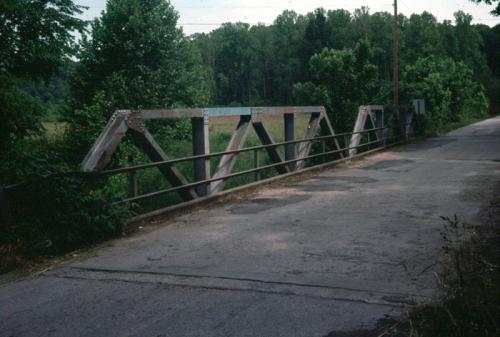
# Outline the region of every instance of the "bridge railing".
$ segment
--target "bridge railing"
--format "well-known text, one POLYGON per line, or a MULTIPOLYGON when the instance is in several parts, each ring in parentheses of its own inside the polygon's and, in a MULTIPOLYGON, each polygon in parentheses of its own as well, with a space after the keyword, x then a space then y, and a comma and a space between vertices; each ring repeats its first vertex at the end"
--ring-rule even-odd
POLYGON ((295 169, 287 173, 304 171, 306 168, 313 167, 323 164, 333 163, 363 155, 374 150, 379 150, 385 147, 406 139, 406 135, 398 134, 398 130, 404 129, 385 126, 357 131, 285 141, 231 150, 191 156, 137 165, 94 172, 74 172, 56 173, 23 182, 15 185, 5 186, 0 189, 0 210, 4 224, 12 222, 11 205, 9 198, 9 194, 30 184, 35 184, 41 180, 56 180, 60 178, 77 178, 82 179, 82 188, 89 191, 96 185, 101 186, 106 183, 106 179, 113 176, 124 174, 128 176, 128 196, 109 203, 113 205, 138 205, 143 201, 164 195, 195 188, 199 186, 207 186, 216 181, 222 181, 241 176, 253 174, 253 181, 261 181, 261 172, 295 164, 295 169), (154 168, 171 167, 176 164, 187 162, 192 162, 231 155, 237 155, 244 153, 253 153, 253 167, 219 176, 190 182, 180 185, 140 194, 137 177, 138 171, 154 168), (279 162, 262 163, 260 159, 260 153, 271 148, 275 149, 282 147, 292 146, 296 149, 303 143, 319 144, 314 151, 304 156, 291 159, 286 159, 279 162), (341 140, 336 144, 343 144, 337 148, 328 148, 327 144, 335 140, 341 140), (351 145, 352 136, 359 136, 361 140, 355 145, 351 145), (305 164, 299 168, 296 164, 300 162, 305 164), (352 154, 354 149, 357 154, 352 154))
POLYGON ((231 154, 237 154, 253 152, 253 168, 231 173, 225 175, 192 182, 186 184, 139 195, 134 195, 137 189, 132 187, 135 183, 133 178, 129 179, 131 194, 129 198, 114 202, 114 204, 119 204, 138 201, 169 193, 178 192, 181 190, 193 188, 202 185, 207 185, 215 181, 224 180, 240 176, 255 173, 255 180, 260 180, 259 172, 278 167, 282 167, 311 159, 320 158, 325 162, 326 156, 333 155, 341 155, 345 158, 349 158, 349 151, 353 149, 360 149, 385 144, 393 139, 385 138, 370 140, 370 133, 389 129, 386 127, 374 128, 356 132, 306 138, 298 140, 278 142, 272 144, 255 146, 235 150, 218 152, 202 155, 191 156, 175 159, 132 166, 102 171, 98 173, 103 176, 118 174, 127 173, 134 177, 137 171, 154 167, 171 166, 183 162, 220 157, 231 154), (260 166, 259 151, 274 148, 283 147, 289 145, 295 145, 308 142, 321 143, 321 151, 318 153, 310 154, 303 157, 285 160, 277 163, 272 163, 260 166), (355 134, 367 135, 367 141, 355 146, 347 146, 339 149, 327 150, 326 144, 328 140, 339 139, 344 139, 344 144, 348 144, 350 137, 355 134))

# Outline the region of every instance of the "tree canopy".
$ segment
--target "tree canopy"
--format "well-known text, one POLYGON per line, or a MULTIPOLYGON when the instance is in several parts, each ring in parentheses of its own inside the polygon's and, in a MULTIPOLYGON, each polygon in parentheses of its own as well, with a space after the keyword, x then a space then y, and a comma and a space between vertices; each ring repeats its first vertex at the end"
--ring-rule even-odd
POLYGON ((32 95, 23 88, 22 82, 27 80, 48 79, 63 61, 75 54, 75 43, 72 33, 76 31, 82 32, 86 24, 75 16, 81 13, 81 7, 76 5, 70 0, 5 0, 0 3, 0 120, 0 157, 3 149, 13 141, 39 129, 39 118, 45 113, 40 100, 32 95))

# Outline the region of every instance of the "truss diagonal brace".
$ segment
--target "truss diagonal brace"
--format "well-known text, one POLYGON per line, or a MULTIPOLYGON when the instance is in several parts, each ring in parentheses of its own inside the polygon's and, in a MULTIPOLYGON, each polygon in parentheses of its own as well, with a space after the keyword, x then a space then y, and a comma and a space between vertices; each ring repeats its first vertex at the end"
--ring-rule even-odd
MULTIPOLYGON (((261 117, 259 113, 252 114, 252 123, 255 131, 258 137, 263 145, 270 145, 275 143, 270 133, 265 126, 262 121, 261 117)), ((266 151, 270 158, 273 163, 279 163, 284 162, 282 158, 276 147, 266 147, 266 151)), ((289 172, 289 165, 278 165, 280 166, 275 166, 276 170, 281 174, 289 172)))
POLYGON ((85 172, 93 172, 103 170, 110 160, 112 155, 115 151, 117 146, 128 130, 128 126, 126 121, 130 111, 116 111, 109 120, 107 124, 85 157, 83 161, 82 167, 85 172))
MULTIPOLYGON (((349 156, 353 156, 357 154, 358 150, 358 146, 360 145, 362 137, 361 131, 365 130, 368 123, 370 123, 370 128, 378 128, 384 126, 383 113, 383 106, 373 105, 366 106, 359 106, 358 113, 357 117, 351 138, 349 146, 349 156), (375 120, 373 115, 375 111, 376 115, 375 120)), ((381 132, 375 132, 377 139, 380 140, 383 135, 381 132)))
MULTIPOLYGON (((222 179, 213 181, 210 185, 210 193, 214 194, 224 189, 224 181, 222 178, 230 173, 231 173, 238 155, 236 152, 231 154, 227 154, 222 156, 219 163, 217 170, 214 174, 213 178, 220 178, 222 179)), ((231 151, 241 149, 243 146, 248 134, 251 117, 250 115, 242 115, 234 133, 233 134, 225 151, 231 151)))
MULTIPOLYGON (((322 135, 327 136, 332 135, 330 136, 335 136, 335 132, 326 113, 324 111, 323 116, 320 120, 320 126, 322 135)), ((328 148, 331 149, 341 150, 341 148, 337 138, 333 137, 326 140, 325 141, 327 145, 328 143, 328 148)), ((338 154, 340 158, 344 158, 344 156, 343 152, 338 152, 338 154)))
MULTIPOLYGON (((131 128, 128 131, 136 145, 142 149, 150 159, 152 161, 167 161, 169 158, 146 128, 142 132, 131 128)), ((158 169, 173 186, 181 186, 189 183, 187 180, 177 168, 173 166, 159 166, 158 169)), ((197 193, 192 189, 186 189, 178 191, 180 195, 186 201, 198 198, 197 193)))
MULTIPOLYGON (((308 125, 308 127, 304 135, 304 139, 310 138, 314 138, 319 128, 321 119, 324 117, 321 113, 312 113, 308 125)), ((298 158, 304 158, 308 156, 310 152, 312 145, 313 141, 309 141, 305 142, 301 142, 299 147, 298 154, 298 158)), ((297 169, 302 169, 305 165, 305 160, 301 160, 297 162, 297 169)))
MULTIPOLYGON (((163 161, 168 160, 168 157, 146 128, 145 129, 143 118, 140 112, 135 112, 128 110, 119 110, 113 114, 106 126, 95 142, 83 161, 83 170, 87 172, 94 172, 103 170, 109 162, 119 143, 127 132, 131 136, 135 144, 142 149, 152 161, 163 161)), ((162 173, 173 186, 180 186, 188 183, 184 176, 173 166, 162 166, 158 168, 162 173)), ((198 197, 195 191, 191 189, 189 190, 181 190, 179 193, 184 200, 190 200, 198 197)))

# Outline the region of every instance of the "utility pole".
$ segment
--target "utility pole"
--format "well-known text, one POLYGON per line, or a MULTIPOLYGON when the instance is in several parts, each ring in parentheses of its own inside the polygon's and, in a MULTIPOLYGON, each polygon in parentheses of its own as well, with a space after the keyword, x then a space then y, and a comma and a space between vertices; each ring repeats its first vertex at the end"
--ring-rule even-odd
POLYGON ((398 56, 398 38, 397 23, 398 17, 397 0, 394 0, 394 5, 393 28, 393 102, 396 116, 399 118, 399 77, 398 56))

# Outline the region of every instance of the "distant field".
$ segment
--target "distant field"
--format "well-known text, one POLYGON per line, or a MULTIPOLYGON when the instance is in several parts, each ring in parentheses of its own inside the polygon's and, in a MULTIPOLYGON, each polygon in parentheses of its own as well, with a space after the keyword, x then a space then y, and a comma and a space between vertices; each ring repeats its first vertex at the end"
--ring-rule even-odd
POLYGON ((56 135, 61 134, 65 131, 68 126, 68 124, 64 122, 42 122, 42 126, 46 131, 49 135, 56 135))

